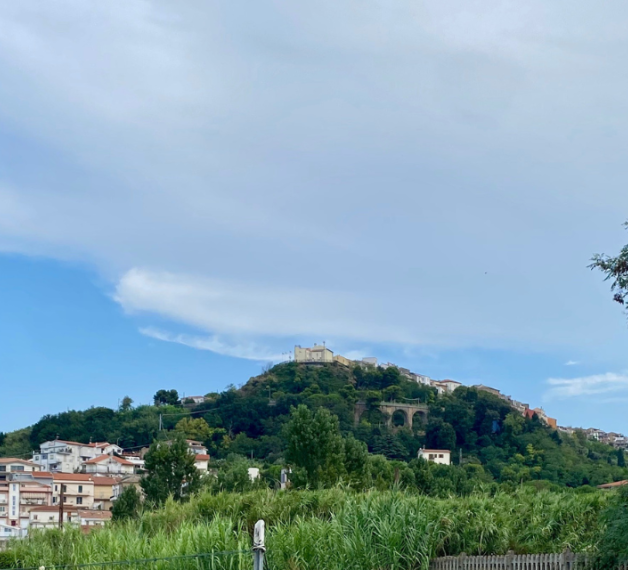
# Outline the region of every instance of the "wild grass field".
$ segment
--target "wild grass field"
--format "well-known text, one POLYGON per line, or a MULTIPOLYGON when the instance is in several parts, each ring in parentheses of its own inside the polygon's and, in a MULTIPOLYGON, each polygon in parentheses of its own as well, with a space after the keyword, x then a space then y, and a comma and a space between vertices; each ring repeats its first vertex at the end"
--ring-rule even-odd
MULTIPOLYGON (((330 490, 281 492, 261 491, 239 494, 201 494, 184 504, 168 501, 163 508, 142 514, 139 519, 110 524, 105 529, 85 535, 74 529, 33 533, 29 539, 13 545, 9 555, 23 567, 52 566, 187 555, 215 551, 250 551, 252 527, 259 518, 265 520, 267 527, 267 566, 274 570, 319 570, 376 569, 405 570, 425 568, 430 558, 445 555, 506 553, 509 549, 519 553, 559 552, 567 548, 578 552, 593 551, 600 532, 600 513, 609 503, 609 495, 601 492, 590 493, 538 491, 523 488, 513 493, 482 494, 441 499, 395 491, 356 493, 336 488, 330 490)), ((251 569, 251 557, 248 553, 195 559, 183 559, 140 565, 151 570, 251 569)))

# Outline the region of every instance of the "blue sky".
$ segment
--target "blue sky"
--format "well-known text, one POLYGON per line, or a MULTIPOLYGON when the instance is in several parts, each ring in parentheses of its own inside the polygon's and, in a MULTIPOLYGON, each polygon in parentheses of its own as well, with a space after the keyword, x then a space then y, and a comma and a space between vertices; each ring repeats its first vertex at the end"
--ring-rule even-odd
POLYGON ((199 394, 244 382, 267 362, 280 360, 293 345, 325 340, 337 353, 376 356, 435 377, 490 384, 533 405, 541 405, 561 423, 627 431, 622 411, 628 397, 628 329, 624 313, 611 302, 607 284, 585 267, 594 252, 616 252, 628 238, 621 225, 628 215, 626 78, 621 72, 628 43, 622 25, 628 10, 622 2, 593 7, 585 2, 423 1, 272 2, 208 4, 195 0, 177 3, 115 0, 90 6, 75 0, 45 4, 25 0, 0 6, 0 379, 4 401, 0 432, 28 425, 45 413, 100 404, 114 406, 124 394, 145 403, 159 387, 199 394))

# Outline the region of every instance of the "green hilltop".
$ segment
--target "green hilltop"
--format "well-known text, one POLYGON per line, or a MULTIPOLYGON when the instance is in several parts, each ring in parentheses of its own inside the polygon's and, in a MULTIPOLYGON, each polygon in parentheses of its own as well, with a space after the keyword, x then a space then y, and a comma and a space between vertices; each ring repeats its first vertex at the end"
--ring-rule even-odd
POLYGON ((438 484, 459 492, 475 482, 514 485, 528 482, 537 486, 592 486, 628 478, 623 452, 591 440, 578 430, 573 436, 549 428, 536 417, 525 418, 501 399, 487 392, 461 386, 451 394, 437 396, 435 389, 407 379, 395 367, 347 367, 340 364, 307 365, 292 362, 277 365, 238 388, 231 387, 223 392, 207 394, 205 402, 195 405, 188 401, 180 405, 176 391, 159 390, 155 405, 134 407, 127 398, 118 410, 100 407, 45 416, 28 428, 0 436, 0 456, 24 456, 44 442, 56 438, 75 441, 117 441, 122 447, 139 449, 176 428, 190 438, 202 441, 214 460, 244 456, 274 473, 285 461, 287 444, 285 428, 293 408, 303 404, 311 409, 325 408, 338 418, 339 429, 344 437, 351 436, 367 445, 369 453, 376 457, 371 469, 385 469, 399 483, 399 473, 413 484, 428 490, 438 484), (416 453, 422 448, 451 450, 453 466, 419 467, 416 453), (417 414, 411 429, 399 411, 390 417, 380 404, 392 402, 427 407, 427 421, 417 414), (362 413, 356 419, 356 406, 362 413))

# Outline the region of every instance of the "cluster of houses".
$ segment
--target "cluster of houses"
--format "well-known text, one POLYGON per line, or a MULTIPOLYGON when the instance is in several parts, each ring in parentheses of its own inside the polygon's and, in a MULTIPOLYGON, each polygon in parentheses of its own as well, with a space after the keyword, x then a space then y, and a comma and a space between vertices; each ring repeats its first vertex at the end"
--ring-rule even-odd
MULTIPOLYGON (((64 525, 79 526, 86 533, 111 519, 111 508, 124 489, 130 486, 139 487, 144 465, 143 457, 148 448, 136 453, 126 453, 117 445, 106 442, 84 443, 56 439, 41 444, 39 452, 29 461, 17 458, 0 458, 0 546, 9 539, 26 537, 30 529, 57 528, 64 525)), ((207 474, 210 456, 200 441, 187 440, 190 453, 194 455, 196 468, 207 474)))
POLYGON ((585 429, 559 426, 558 430, 572 435, 577 429, 585 434, 588 438, 614 447, 617 449, 621 449, 628 450, 628 439, 624 434, 613 432, 608 432, 595 428, 589 428, 585 429))

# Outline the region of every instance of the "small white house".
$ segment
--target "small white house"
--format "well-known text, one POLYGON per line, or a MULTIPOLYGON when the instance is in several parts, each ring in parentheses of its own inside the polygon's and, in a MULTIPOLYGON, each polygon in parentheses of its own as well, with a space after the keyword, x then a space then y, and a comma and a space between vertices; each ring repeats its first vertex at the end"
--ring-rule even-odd
POLYGON ((420 449, 417 456, 431 462, 443 465, 451 465, 451 454, 450 450, 421 449, 420 449))
POLYGON ((208 468, 210 457, 208 454, 195 454, 195 465, 197 469, 203 473, 208 473, 208 468))
POLYGON ((82 463, 81 469, 83 473, 113 474, 124 475, 133 474, 135 471, 135 465, 131 462, 113 455, 108 455, 104 454, 84 462, 82 463))

